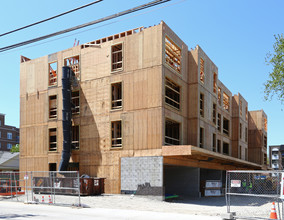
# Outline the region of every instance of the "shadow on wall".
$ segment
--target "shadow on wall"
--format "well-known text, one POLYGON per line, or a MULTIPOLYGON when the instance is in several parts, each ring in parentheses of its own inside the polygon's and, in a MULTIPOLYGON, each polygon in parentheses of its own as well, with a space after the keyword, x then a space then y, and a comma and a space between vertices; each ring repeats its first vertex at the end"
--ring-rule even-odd
POLYGON ((80 175, 86 174, 92 177, 97 177, 98 171, 98 167, 101 163, 102 157, 100 147, 100 137, 97 124, 95 120, 95 116, 92 111, 90 104, 93 103, 89 103, 84 91, 80 85, 79 92, 80 90, 80 114, 73 117, 74 125, 79 125, 79 136, 80 136, 79 140, 80 146, 79 150, 73 150, 71 157, 73 161, 79 163, 79 169, 80 175))

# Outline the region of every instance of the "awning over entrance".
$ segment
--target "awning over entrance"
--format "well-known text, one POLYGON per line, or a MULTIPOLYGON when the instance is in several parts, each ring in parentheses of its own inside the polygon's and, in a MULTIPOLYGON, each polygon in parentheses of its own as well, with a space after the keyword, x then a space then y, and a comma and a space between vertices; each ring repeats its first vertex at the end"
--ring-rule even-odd
POLYGON ((171 146, 162 146, 162 155, 164 158, 164 164, 172 165, 185 166, 204 168, 208 169, 227 170, 239 170, 243 169, 250 170, 259 170, 265 168, 261 165, 243 160, 226 155, 221 154, 204 149, 189 145, 173 145, 171 146))

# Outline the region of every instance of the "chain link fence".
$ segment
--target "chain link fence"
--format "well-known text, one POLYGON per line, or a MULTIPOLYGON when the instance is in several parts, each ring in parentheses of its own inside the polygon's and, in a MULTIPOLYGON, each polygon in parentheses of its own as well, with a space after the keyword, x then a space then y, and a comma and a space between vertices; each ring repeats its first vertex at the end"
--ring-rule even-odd
POLYGON ((79 172, 73 171, 60 172, 56 171, 45 172, 43 171, 31 171, 27 172, 0 172, 0 194, 2 199, 8 199, 11 201, 16 201, 28 203, 35 203, 63 205, 69 206, 73 205, 77 206, 81 206, 80 189, 80 181, 79 172))
POLYGON ((227 171, 226 188, 226 193, 227 213, 236 213, 234 217, 236 219, 270 219, 270 214, 273 202, 275 202, 277 217, 278 215, 278 219, 283 219, 283 181, 284 179, 283 172, 273 171, 227 171))

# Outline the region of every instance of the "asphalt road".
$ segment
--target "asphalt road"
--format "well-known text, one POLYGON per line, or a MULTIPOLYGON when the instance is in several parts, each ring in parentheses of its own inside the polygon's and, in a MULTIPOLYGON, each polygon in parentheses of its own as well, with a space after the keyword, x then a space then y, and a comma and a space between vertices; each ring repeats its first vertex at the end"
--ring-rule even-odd
POLYGON ((86 220, 90 219, 101 220, 163 220, 201 220, 219 220, 222 218, 215 216, 210 216, 194 215, 174 213, 157 212, 120 209, 91 208, 76 208, 56 206, 52 205, 32 204, 25 204, 17 202, 12 202, 0 201, 0 219, 12 219, 19 220, 26 219, 45 220, 58 220, 56 219, 65 220, 86 220))

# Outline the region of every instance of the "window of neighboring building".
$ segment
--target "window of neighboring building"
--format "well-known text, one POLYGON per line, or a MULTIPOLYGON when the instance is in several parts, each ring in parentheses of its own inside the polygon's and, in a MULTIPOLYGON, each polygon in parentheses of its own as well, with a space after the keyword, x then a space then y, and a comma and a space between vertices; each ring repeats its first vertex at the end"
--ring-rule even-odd
POLYGON ((248 160, 248 150, 249 149, 245 148, 245 160, 248 160))
POLYGON ((204 61, 201 57, 200 59, 200 80, 203 84, 205 80, 205 78, 204 65, 204 61))
POLYGON ((221 153, 221 140, 218 139, 217 142, 217 152, 220 153, 221 153))
POLYGON ((216 146, 216 134, 213 133, 212 140, 212 147, 214 152, 216 152, 217 151, 216 146))
POLYGON ((176 84, 172 81, 166 78, 165 85, 165 102, 173 107, 177 109, 180 109, 180 86, 176 84))
POLYGON ((53 96, 49 96, 49 118, 52 119, 57 118, 57 95, 51 95, 53 96))
POLYGON ((213 103, 212 116, 212 120, 214 124, 215 126, 216 124, 216 112, 217 114, 216 109, 216 105, 217 104, 213 103))
POLYGON ((7 135, 7 139, 10 139, 11 141, 12 137, 12 133, 8 132, 7 135))
POLYGON ((218 117, 217 120, 217 128, 220 133, 221 131, 221 114, 218 113, 217 116, 218 117))
POLYGON ((217 75, 214 71, 213 76, 213 91, 216 95, 217 91, 217 75))
POLYGON ((52 86, 57 85, 57 62, 51 62, 53 63, 49 63, 49 86, 52 86))
POLYGON ((123 54, 122 56, 123 50, 123 45, 121 42, 120 44, 112 45, 111 50, 111 55, 112 53, 111 60, 112 65, 111 67, 111 71, 117 71, 122 70, 123 66, 123 54))
POLYGON ((72 107, 72 112, 73 116, 75 114, 79 114, 80 112, 80 94, 79 90, 75 91, 72 91, 71 99, 72 101, 73 106, 72 107))
POLYGON ((79 137, 79 125, 74 125, 76 126, 72 126, 72 150, 79 150, 80 146, 79 137))
POLYGON ((223 93, 223 108, 229 112, 230 108, 230 99, 228 95, 224 92, 223 93))
POLYGON ((242 124, 240 122, 240 132, 239 130, 240 134, 240 136, 239 134, 241 140, 242 138, 242 124))
POLYGON ((12 147, 12 144, 8 143, 7 145, 7 149, 9 149, 9 151, 12 147))
POLYGON ((180 143, 180 123, 176 122, 175 122, 171 120, 166 119, 165 124, 165 145, 179 145, 180 143))
POLYGON ((179 73, 181 73, 181 48, 174 43, 170 38, 166 36, 165 39, 165 60, 167 64, 179 73))
POLYGON ((122 109, 122 82, 117 83, 111 84, 111 98, 112 102, 111 105, 111 109, 115 110, 120 109, 122 109))
POLYGON ((204 147, 204 128, 200 127, 199 138, 199 147, 202 148, 204 147))
POLYGON ((75 55, 77 56, 74 56, 67 58, 64 59, 64 66, 69 66, 72 70, 74 72, 75 76, 78 81, 80 80, 80 59, 79 55, 75 55))
POLYGON ((204 117, 204 96, 201 92, 200 95, 200 116, 204 117))
POLYGON ((230 134, 229 129, 229 120, 227 118, 223 117, 223 133, 229 136, 229 132, 230 134))
POLYGON ((111 124, 111 136, 112 144, 112 148, 117 148, 122 147, 122 126, 121 121, 112 121, 111 124))
POLYGON ((221 94, 221 89, 222 88, 218 87, 218 104, 221 105, 221 96, 222 92, 221 94))
POLYGON ((240 112, 240 116, 242 116, 242 100, 240 100, 239 103, 240 112))
POLYGON ((229 155, 229 144, 225 142, 223 142, 223 154, 228 155, 229 155))
POLYGON ((56 151, 57 149, 57 129, 55 128, 50 128, 49 131, 49 151, 56 151))

